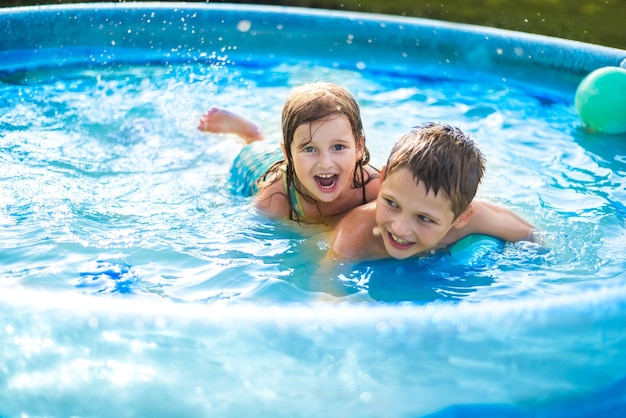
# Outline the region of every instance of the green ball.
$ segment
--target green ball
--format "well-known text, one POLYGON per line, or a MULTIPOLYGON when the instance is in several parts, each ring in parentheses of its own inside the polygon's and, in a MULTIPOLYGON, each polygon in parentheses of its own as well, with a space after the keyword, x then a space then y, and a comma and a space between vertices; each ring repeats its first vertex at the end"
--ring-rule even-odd
POLYGON ((583 79, 577 89, 575 99, 575 107, 584 127, 593 131, 610 134, 626 133, 626 69, 618 67, 603 67, 592 72, 583 79))

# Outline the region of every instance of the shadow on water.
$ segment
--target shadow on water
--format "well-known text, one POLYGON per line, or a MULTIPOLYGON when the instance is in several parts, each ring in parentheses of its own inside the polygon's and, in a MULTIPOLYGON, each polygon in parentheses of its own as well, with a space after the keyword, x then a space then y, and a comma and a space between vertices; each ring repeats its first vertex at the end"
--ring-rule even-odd
POLYGON ((585 131, 582 127, 573 132, 573 137, 574 141, 586 150, 603 159, 603 165, 610 167, 614 167, 618 170, 622 171, 626 170, 626 133, 622 134, 604 134, 589 132, 585 131))
MULTIPOLYGON (((611 182, 617 183, 621 182, 622 186, 626 186, 626 134, 611 135, 588 132, 581 128, 573 132, 573 140, 588 152, 592 154, 590 157, 595 161, 597 165, 607 170, 612 174, 608 176, 611 182)), ((617 187, 615 192, 606 195, 605 198, 610 208, 621 221, 623 223, 626 218, 626 205, 623 203, 626 198, 626 193, 624 193, 624 188, 617 187)))

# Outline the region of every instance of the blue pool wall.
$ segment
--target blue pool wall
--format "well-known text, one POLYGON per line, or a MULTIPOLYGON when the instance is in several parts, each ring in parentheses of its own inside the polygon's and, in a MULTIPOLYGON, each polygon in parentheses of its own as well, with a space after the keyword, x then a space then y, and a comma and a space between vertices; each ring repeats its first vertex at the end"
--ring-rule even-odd
POLYGON ((155 3, 90 3, 0 9, 0 71, 9 72, 44 67, 60 67, 70 65, 109 65, 117 63, 144 63, 217 62, 256 65, 309 61, 334 67, 432 76, 440 78, 473 77, 492 77, 505 82, 521 82, 570 96, 584 76, 595 69, 606 66, 626 66, 626 50, 549 37, 470 25, 396 16, 276 6, 213 4, 155 3))

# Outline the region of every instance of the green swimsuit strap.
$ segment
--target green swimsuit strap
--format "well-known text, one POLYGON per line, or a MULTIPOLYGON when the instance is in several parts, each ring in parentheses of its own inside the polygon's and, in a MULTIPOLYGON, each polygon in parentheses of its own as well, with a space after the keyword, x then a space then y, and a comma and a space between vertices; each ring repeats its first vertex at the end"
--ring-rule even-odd
POLYGON ((287 196, 290 196, 292 209, 292 215, 296 215, 295 218, 302 220, 306 218, 303 207, 302 202, 301 196, 295 188, 287 183, 287 179, 285 167, 283 165, 283 175, 282 177, 284 189, 287 196))

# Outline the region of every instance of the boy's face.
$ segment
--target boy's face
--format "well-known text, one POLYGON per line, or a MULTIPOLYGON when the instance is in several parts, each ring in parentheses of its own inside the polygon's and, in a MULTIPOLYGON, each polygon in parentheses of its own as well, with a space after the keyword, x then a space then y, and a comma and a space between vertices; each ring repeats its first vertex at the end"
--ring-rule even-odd
POLYGON ((385 248, 391 257, 398 259, 403 259, 416 255, 426 253, 435 248, 448 232, 455 224, 455 218, 448 201, 442 193, 434 194, 433 189, 427 193, 423 182, 416 183, 410 170, 406 168, 401 168, 389 175, 385 176, 377 199, 375 216, 377 226, 381 233, 385 248))
POLYGON ((299 182, 309 195, 319 202, 332 202, 339 198, 345 191, 351 189, 356 161, 362 157, 363 150, 362 143, 356 144, 348 118, 343 115, 332 115, 326 118, 298 126, 294 133, 293 141, 290 147, 293 160, 294 171, 299 182))

